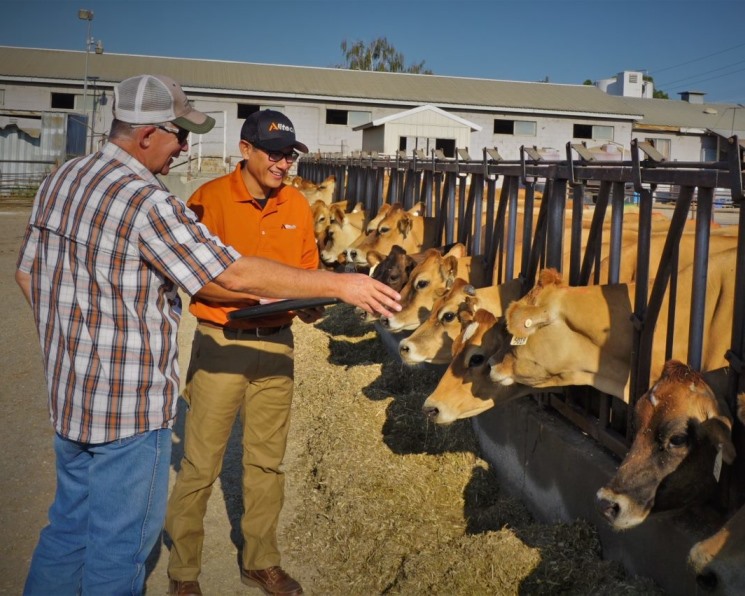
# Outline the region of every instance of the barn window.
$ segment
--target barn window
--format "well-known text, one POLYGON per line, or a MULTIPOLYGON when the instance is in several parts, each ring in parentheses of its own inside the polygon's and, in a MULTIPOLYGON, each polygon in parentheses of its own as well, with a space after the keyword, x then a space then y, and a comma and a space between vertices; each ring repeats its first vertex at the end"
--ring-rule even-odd
POLYGON ((284 112, 284 106, 269 105, 247 104, 243 104, 239 103, 237 106, 237 119, 246 119, 252 114, 260 110, 270 109, 281 112, 284 112))
POLYGON ((328 109, 326 111, 326 124, 343 125, 347 125, 348 110, 328 109))
POLYGON ((499 134, 523 136, 535 136, 537 129, 537 121, 508 120, 500 119, 494 119, 494 134, 499 134))
POLYGON ((573 138, 584 139, 613 140, 614 134, 614 130, 612 126, 604 126, 585 124, 575 124, 573 127, 573 138))
POLYGON ((57 93, 53 92, 51 95, 51 108, 58 109, 75 109, 75 94, 71 93, 57 93))

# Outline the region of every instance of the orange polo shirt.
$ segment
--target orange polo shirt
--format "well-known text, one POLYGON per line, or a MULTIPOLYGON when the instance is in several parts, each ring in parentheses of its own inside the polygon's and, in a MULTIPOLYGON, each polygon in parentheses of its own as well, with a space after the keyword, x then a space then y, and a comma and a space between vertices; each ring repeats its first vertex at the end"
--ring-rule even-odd
MULTIPOLYGON (((305 269, 317 269, 319 262, 319 255, 315 239, 312 213, 307 198, 294 187, 283 185, 266 203, 263 210, 250 194, 241 175, 242 161, 232 173, 206 183, 196 190, 187 203, 202 223, 214 234, 245 256, 260 256, 305 269)), ((238 308, 244 308, 245 304, 236 307, 205 302, 193 297, 189 309, 197 319, 220 325, 228 324, 227 313, 238 308)), ((244 328, 274 326, 289 323, 293 316, 283 313, 261 318, 230 322, 229 326, 244 328)))

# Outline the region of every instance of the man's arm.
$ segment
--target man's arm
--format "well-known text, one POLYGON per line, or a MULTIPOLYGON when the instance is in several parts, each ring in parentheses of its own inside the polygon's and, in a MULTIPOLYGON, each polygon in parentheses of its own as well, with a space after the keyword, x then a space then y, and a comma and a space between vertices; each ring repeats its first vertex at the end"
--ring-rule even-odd
POLYGON ((193 297, 199 299, 204 302, 225 304, 229 304, 235 306, 247 306, 256 303, 261 297, 242 292, 236 292, 228 290, 214 282, 209 282, 198 291, 193 297))
POLYGON ((31 275, 20 270, 16 270, 15 279, 17 283, 21 289, 29 305, 31 305, 31 275))
POLYGON ((390 317, 393 313, 401 310, 400 295, 391 288, 367 275, 354 273, 336 273, 319 270, 304 270, 259 257, 242 257, 231 265, 213 280, 225 289, 271 298, 292 298, 333 297, 361 308, 369 313, 378 313, 385 317, 390 317))

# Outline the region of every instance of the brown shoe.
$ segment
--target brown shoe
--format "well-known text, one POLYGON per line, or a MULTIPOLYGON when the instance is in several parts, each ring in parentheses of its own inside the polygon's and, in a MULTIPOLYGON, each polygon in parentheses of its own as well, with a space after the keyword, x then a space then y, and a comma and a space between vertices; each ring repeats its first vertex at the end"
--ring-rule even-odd
POLYGON ((280 566, 275 566, 260 570, 248 570, 241 568, 241 579, 244 584, 260 588, 266 594, 270 596, 297 596, 303 594, 303 590, 300 584, 288 574, 280 566))
POLYGON ((199 582, 195 580, 187 581, 182 581, 171 579, 169 577, 169 589, 168 594, 171 596, 202 596, 202 593, 199 582))

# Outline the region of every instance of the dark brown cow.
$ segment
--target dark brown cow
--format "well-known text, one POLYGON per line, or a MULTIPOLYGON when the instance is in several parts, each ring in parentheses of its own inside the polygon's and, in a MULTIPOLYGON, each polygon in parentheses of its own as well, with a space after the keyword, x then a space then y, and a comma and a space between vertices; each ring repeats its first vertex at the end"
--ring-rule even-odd
POLYGON ((679 361, 671 360, 666 363, 659 379, 637 402, 634 413, 635 437, 627 454, 613 478, 596 493, 597 505, 603 517, 616 530, 629 529, 643 522, 651 512, 672 509, 703 502, 714 494, 723 462, 729 464, 735 459, 735 449, 731 440, 732 418, 724 400, 719 400, 700 374, 679 361))
MULTIPOLYGON (((711 536, 695 544, 690 550, 688 561, 696 575, 698 584, 709 594, 745 594, 745 506, 743 506, 724 525, 721 529, 711 536)), ((738 410, 737 415, 741 423, 745 424, 745 394, 739 394, 738 399, 738 410)))

